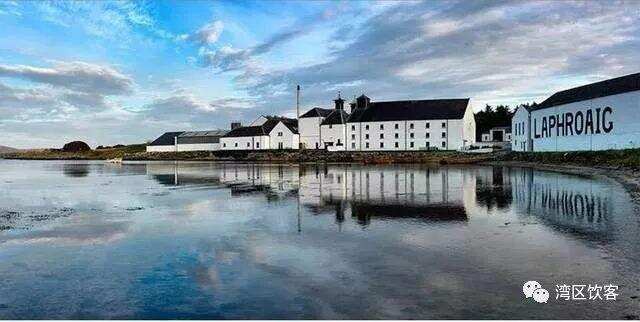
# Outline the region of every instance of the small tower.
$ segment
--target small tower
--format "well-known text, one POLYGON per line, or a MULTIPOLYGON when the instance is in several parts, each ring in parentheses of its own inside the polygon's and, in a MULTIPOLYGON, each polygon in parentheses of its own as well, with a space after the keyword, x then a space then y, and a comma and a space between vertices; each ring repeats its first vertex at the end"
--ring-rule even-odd
POLYGON ((338 110, 344 110, 344 104, 345 100, 341 98, 341 94, 339 90, 337 99, 334 100, 335 104, 335 109, 338 110))

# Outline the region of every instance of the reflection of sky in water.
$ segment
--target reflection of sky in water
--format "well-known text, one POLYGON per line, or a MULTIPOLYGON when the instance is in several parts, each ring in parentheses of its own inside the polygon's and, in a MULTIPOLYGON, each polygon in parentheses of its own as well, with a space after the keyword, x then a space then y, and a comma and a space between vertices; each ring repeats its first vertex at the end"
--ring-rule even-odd
POLYGON ((452 318, 617 318, 638 314, 638 303, 629 297, 638 295, 638 220, 626 193, 616 183, 517 168, 490 167, 362 166, 356 165, 302 166, 205 163, 138 163, 119 165, 97 163, 0 161, 0 302, 0 318, 452 318), (622 287, 617 302, 555 302, 554 284, 609 283, 622 287), (548 288, 553 299, 543 307, 522 299, 521 284, 533 278, 548 288))

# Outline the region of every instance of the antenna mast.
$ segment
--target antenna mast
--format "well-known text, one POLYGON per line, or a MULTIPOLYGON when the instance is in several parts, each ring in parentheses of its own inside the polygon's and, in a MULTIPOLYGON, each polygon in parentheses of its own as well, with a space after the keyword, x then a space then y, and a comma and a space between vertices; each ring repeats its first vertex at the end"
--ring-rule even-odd
POLYGON ((301 117, 300 116, 299 108, 300 98, 300 85, 297 85, 296 94, 296 106, 297 118, 301 117))

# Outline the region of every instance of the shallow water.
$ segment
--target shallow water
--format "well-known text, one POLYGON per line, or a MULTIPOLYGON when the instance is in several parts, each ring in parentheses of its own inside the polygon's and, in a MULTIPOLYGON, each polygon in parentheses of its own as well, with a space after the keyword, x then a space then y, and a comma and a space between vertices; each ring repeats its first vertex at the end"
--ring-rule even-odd
POLYGON ((441 319, 458 318, 599 319, 636 318, 640 313, 640 272, 640 226, 637 210, 622 187, 615 182, 520 168, 476 166, 460 167, 328 165, 278 165, 235 163, 134 163, 119 165, 96 162, 18 161, 0 160, 0 319, 77 318, 226 318, 441 319), (556 300, 556 284, 610 284, 619 286, 617 300, 556 300), (524 298, 521 285, 535 279, 551 294, 548 302, 543 304, 524 298))

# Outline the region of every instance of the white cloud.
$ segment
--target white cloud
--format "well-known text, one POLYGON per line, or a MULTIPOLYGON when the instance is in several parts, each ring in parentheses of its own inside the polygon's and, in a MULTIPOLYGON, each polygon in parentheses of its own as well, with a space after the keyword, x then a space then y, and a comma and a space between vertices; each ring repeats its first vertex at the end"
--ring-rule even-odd
POLYGON ((87 93, 97 93, 105 95, 119 95, 131 93, 135 82, 130 78, 112 67, 82 62, 55 62, 52 67, 39 67, 23 65, 0 65, 0 77, 10 77, 23 79, 38 83, 48 84, 55 87, 60 87, 76 91, 87 93))

